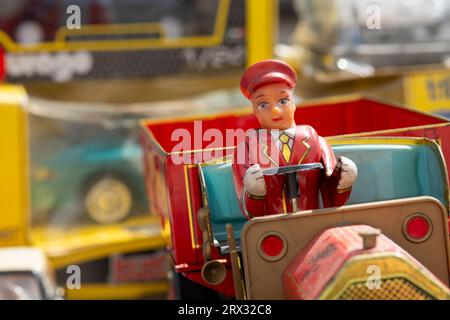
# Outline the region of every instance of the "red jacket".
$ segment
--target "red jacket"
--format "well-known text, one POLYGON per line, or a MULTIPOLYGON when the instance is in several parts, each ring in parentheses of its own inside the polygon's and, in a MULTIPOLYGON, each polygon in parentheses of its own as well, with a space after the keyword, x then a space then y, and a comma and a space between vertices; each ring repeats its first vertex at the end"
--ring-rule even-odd
POLYGON ((267 192, 264 197, 254 197, 244 191, 243 180, 246 170, 255 163, 259 163, 262 169, 270 167, 320 162, 324 165, 325 170, 311 170, 297 173, 299 185, 300 195, 297 200, 299 210, 319 209, 319 190, 320 190, 324 207, 342 206, 348 200, 351 190, 347 190, 339 193, 336 188, 340 175, 339 169, 335 170, 336 158, 331 148, 324 138, 320 137, 312 127, 307 125, 295 127, 290 159, 287 163, 279 150, 276 140, 268 130, 260 129, 255 131, 257 135, 247 136, 245 142, 237 147, 234 155, 233 170, 233 176, 236 190, 242 212, 249 218, 256 216, 292 212, 292 205, 286 196, 285 175, 264 176, 267 192), (330 177, 325 177, 325 171, 328 167, 334 172, 330 177))

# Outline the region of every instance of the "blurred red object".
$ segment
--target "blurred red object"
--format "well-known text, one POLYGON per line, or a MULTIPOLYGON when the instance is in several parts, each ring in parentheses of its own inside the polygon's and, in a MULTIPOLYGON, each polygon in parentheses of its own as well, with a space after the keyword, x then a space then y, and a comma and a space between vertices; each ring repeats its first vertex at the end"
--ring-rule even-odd
POLYGON ((6 73, 5 67, 5 63, 4 52, 2 48, 0 48, 0 81, 3 81, 5 77, 5 71, 6 73))

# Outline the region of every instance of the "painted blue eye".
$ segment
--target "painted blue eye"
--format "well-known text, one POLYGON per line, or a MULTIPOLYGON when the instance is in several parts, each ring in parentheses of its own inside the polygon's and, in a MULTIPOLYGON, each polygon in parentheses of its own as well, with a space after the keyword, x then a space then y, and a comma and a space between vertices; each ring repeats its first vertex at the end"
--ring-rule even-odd
POLYGON ((258 109, 262 110, 266 110, 269 106, 269 104, 265 102, 263 102, 258 105, 258 109))
POLYGON ((288 105, 289 100, 288 98, 284 98, 284 99, 279 100, 279 104, 282 106, 284 106, 288 105))

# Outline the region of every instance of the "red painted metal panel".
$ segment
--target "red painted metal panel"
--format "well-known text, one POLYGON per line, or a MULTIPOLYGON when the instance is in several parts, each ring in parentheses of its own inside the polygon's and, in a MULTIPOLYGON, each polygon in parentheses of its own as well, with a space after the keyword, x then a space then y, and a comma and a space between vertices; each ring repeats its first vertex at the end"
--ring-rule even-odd
POLYGON ((358 254, 380 252, 398 251, 402 249, 383 235, 379 235, 376 247, 368 250, 364 249, 362 239, 357 233, 374 229, 372 227, 364 225, 330 228, 320 234, 314 239, 310 243, 289 265, 283 273, 283 283, 285 298, 295 300, 297 299, 306 300, 316 299, 326 286, 339 271, 344 263, 352 257, 358 254))

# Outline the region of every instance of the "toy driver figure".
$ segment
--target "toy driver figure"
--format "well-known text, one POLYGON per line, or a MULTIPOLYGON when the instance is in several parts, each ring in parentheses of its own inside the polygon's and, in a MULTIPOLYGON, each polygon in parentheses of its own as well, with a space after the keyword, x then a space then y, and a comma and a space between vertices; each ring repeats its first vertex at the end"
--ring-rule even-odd
POLYGON ((242 210, 248 218, 258 216, 319 208, 319 189, 321 194, 323 207, 331 207, 344 205, 350 196, 352 186, 357 176, 357 169, 353 161, 344 157, 336 158, 330 146, 311 126, 303 125, 297 126, 294 119, 296 107, 294 100, 294 91, 296 83, 296 72, 288 65, 278 60, 266 60, 250 66, 242 76, 240 87, 242 92, 252 103, 254 113, 261 127, 246 136, 245 142, 239 145, 236 149, 233 167, 233 176, 237 194, 242 210), (281 171, 294 167, 308 167, 303 171, 294 171, 288 174, 265 174, 268 168, 281 171), (296 190, 292 195, 292 184, 296 190))

